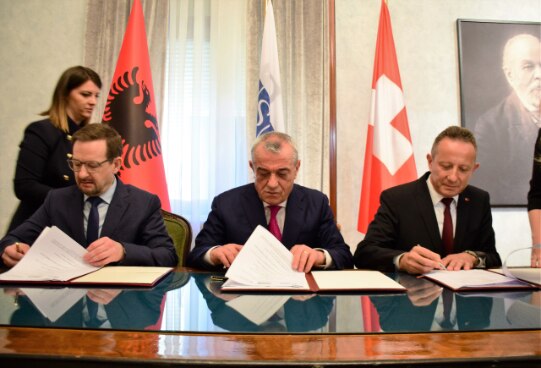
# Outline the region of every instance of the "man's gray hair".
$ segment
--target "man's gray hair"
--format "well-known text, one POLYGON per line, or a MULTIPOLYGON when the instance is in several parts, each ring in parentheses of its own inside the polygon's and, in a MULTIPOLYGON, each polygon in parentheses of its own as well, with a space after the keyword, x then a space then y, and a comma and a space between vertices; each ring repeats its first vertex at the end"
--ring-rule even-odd
POLYGON ((252 162, 255 162, 254 155, 255 150, 261 143, 266 151, 275 153, 279 153, 284 143, 288 144, 292 147, 294 155, 293 156, 293 164, 296 165, 298 161, 298 151, 296 145, 292 139, 288 134, 280 132, 268 132, 257 137, 252 146, 251 150, 251 154, 252 162))

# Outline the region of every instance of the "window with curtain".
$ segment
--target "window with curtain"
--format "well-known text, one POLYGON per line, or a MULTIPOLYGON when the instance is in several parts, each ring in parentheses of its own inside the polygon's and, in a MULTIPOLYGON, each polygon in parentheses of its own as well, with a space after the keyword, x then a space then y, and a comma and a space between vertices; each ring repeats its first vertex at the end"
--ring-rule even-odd
MULTIPOLYGON (((172 212, 181 214, 190 221, 194 234, 198 233, 210 210, 212 200, 216 194, 248 182, 248 148, 246 140, 246 87, 245 26, 246 0, 169 0, 169 27, 166 54, 164 106, 161 128, 161 141, 172 212)), ((202 298, 178 309, 178 303, 190 299, 180 293, 189 293, 191 288, 195 286, 192 281, 188 287, 171 291, 168 295, 163 323, 165 328, 189 330, 192 323, 199 323, 204 319, 211 325, 210 317, 198 303, 206 303, 202 298)))
POLYGON ((196 234, 208 215, 213 197, 223 191, 248 182, 247 146, 246 142, 245 91, 245 0, 170 0, 164 106, 161 137, 172 212, 179 213, 189 219, 196 234))

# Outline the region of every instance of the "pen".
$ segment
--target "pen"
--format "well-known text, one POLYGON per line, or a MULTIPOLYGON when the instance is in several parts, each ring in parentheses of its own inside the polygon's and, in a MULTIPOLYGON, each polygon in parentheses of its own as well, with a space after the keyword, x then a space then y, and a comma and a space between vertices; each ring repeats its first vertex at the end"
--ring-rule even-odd
POLYGON ((223 276, 219 276, 213 275, 211 276, 210 277, 211 281, 222 281, 222 282, 227 280, 227 277, 223 276))
POLYGON ((440 269, 443 270, 447 270, 447 269, 443 263, 439 262, 440 269))
POLYGON ((18 242, 15 243, 17 253, 23 253, 20 248, 20 243, 18 242))

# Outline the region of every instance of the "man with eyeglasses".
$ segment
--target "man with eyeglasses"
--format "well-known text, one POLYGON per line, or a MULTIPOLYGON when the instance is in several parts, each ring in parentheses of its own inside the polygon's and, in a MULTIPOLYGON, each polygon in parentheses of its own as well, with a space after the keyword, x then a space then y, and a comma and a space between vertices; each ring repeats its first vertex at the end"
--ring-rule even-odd
POLYGON ((271 132, 259 136, 252 146, 250 166, 254 173, 255 182, 231 190, 219 195, 213 200, 211 212, 201 231, 196 238, 194 248, 189 254, 187 260, 188 266, 214 270, 221 270, 230 266, 255 228, 259 225, 267 227, 293 255, 292 268, 298 271, 309 272, 312 268, 327 269, 353 268, 352 255, 336 224, 327 197, 321 192, 298 185, 294 183, 300 166, 297 149, 290 136, 279 132, 271 132))
POLYGON ((0 252, 4 265, 11 267, 18 263, 44 228, 48 226, 56 226, 88 250, 84 258, 92 266, 103 266, 109 264, 151 266, 176 266, 178 259, 172 241, 167 232, 160 212, 161 204, 157 196, 130 185, 124 184, 116 176, 121 166, 122 141, 120 136, 113 128, 106 124, 89 124, 73 134, 73 157, 68 160, 69 167, 74 171, 76 185, 50 191, 43 205, 29 219, 9 233, 0 242, 0 252), (94 222, 96 239, 91 239, 87 232, 89 227, 94 227, 94 222), (96 220, 90 221, 93 216, 96 220))

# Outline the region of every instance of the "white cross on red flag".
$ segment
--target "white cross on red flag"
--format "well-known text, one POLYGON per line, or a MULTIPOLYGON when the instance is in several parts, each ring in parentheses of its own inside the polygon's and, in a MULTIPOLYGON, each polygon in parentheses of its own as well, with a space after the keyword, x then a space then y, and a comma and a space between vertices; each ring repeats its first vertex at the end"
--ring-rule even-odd
POLYGON ((382 0, 376 46, 372 87, 371 115, 368 127, 358 222, 358 232, 365 233, 379 206, 379 198, 382 191, 388 188, 416 179, 417 175, 402 88, 392 31, 390 17, 386 1, 382 0))

